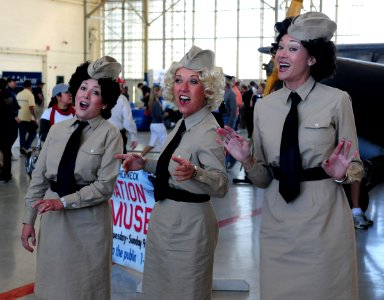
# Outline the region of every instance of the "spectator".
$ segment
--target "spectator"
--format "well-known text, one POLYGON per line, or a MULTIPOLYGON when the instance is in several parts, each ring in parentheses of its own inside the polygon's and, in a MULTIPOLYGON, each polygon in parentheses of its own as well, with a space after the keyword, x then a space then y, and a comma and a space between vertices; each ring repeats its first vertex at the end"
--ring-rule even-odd
POLYGON ((69 86, 63 83, 59 83, 53 87, 52 92, 52 97, 47 109, 45 110, 40 119, 40 130, 39 134, 42 141, 45 141, 47 135, 51 127, 56 123, 64 120, 71 119, 75 114, 75 110, 72 105, 72 97, 69 91, 69 86))
MULTIPOLYGON (((12 113, 13 118, 8 129, 9 139, 10 137, 9 143, 13 146, 18 136, 18 133, 20 120, 18 117, 18 112, 20 108, 20 107, 16 99, 16 93, 17 79, 14 77, 9 77, 7 80, 7 90, 11 96, 13 100, 12 113)), ((18 159, 11 154, 11 158, 12 160, 16 160, 18 159)))
POLYGON ((0 78, 0 150, 2 155, 0 177, 0 182, 7 182, 12 179, 11 168, 12 158, 12 154, 11 150, 14 142, 14 138, 15 130, 17 136, 17 125, 16 118, 17 114, 18 106, 17 102, 12 95, 7 89, 7 84, 6 79, 0 78))
POLYGON ((236 132, 238 129, 238 127, 241 121, 241 111, 243 104, 242 99, 242 95, 240 89, 240 81, 238 81, 237 82, 236 77, 232 76, 231 81, 231 86, 234 92, 235 92, 236 97, 237 111, 238 109, 236 122, 235 127, 236 132))
MULTIPOLYGON (((226 107, 226 118, 224 121, 225 125, 229 126, 235 130, 239 113, 239 111, 237 103, 237 97, 232 86, 232 80, 233 76, 225 75, 226 83, 224 96, 224 100, 226 107)), ((227 169, 230 169, 235 165, 236 161, 232 156, 230 153, 227 153, 226 158, 226 160, 225 164, 227 169)))
POLYGON ((127 153, 127 145, 128 139, 127 135, 129 134, 131 143, 130 142, 130 147, 133 151, 137 146, 138 142, 137 131, 137 127, 132 115, 132 111, 130 106, 129 101, 124 94, 125 90, 125 81, 119 78, 117 81, 119 83, 120 91, 120 95, 115 106, 112 109, 111 116, 108 120, 119 129, 121 133, 123 140, 124 147, 123 148, 123 153, 127 153))
POLYGON ((37 131, 38 125, 35 110, 35 100, 32 91, 32 85, 30 80, 25 80, 23 84, 24 89, 17 94, 16 98, 20 107, 18 114, 20 120, 19 127, 20 149, 20 153, 26 156, 30 155, 31 151, 32 151, 31 146, 35 138, 37 131))
POLYGON ((138 83, 138 88, 141 89, 142 93, 142 97, 141 100, 143 103, 145 108, 149 107, 148 106, 149 98, 151 89, 146 85, 145 85, 142 83, 138 83))
POLYGON ((40 80, 37 80, 36 85, 37 86, 33 89, 33 93, 35 101, 35 109, 37 120, 38 123, 44 110, 45 100, 44 94, 43 92, 43 88, 45 84, 45 83, 40 80))
POLYGON ((243 89, 244 91, 242 95, 243 103, 243 113, 245 125, 248 133, 248 138, 251 138, 253 130, 253 111, 254 103, 252 102, 253 92, 252 88, 249 88, 245 85, 243 89))
POLYGON ((164 122, 164 112, 160 101, 160 97, 162 97, 162 90, 160 86, 154 86, 151 90, 148 106, 148 110, 149 110, 151 114, 150 135, 150 139, 149 144, 145 147, 141 153, 142 156, 144 156, 154 148, 158 144, 161 149, 167 137, 167 131, 164 122))

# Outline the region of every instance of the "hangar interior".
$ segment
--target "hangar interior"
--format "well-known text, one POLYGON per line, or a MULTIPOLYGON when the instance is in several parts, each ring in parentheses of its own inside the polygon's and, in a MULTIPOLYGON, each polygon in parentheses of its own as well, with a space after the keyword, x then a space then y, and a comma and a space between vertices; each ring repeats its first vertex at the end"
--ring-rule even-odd
MULTIPOLYGON (((121 76, 126 80, 131 97, 136 106, 141 105, 137 83, 146 80, 150 84, 158 80, 157 73, 168 68, 171 62, 179 58, 194 44, 202 48, 212 49, 216 55, 216 64, 222 67, 225 73, 247 82, 254 80, 260 81, 266 79, 266 73, 261 67, 270 61, 270 56, 257 51, 261 47, 270 46, 275 36, 274 23, 284 18, 291 1, 281 0, 264 0, 256 1, 244 0, 228 1, 204 0, 35 0, 32 6, 28 0, 17 0, 18 5, 11 6, 8 1, 1 1, 0 8, 4 13, 3 20, 4 24, 13 24, 0 32, 0 72, 8 71, 39 72, 46 83, 44 87, 46 96, 50 96, 53 86, 59 81, 67 82, 75 67, 85 60, 93 60, 103 55, 113 56, 124 65, 121 76)), ((381 1, 337 0, 328 1, 318 0, 298 1, 303 3, 302 12, 313 11, 321 11, 332 17, 339 24, 334 40, 336 44, 369 43, 381 42, 371 29, 375 27, 375 20, 380 19, 381 1), (350 16, 358 16, 359 22, 351 22, 350 16)))

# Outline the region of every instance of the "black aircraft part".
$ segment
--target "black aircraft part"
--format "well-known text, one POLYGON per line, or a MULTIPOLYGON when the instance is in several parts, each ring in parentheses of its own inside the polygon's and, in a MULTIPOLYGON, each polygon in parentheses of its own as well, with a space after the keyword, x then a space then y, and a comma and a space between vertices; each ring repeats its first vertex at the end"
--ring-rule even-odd
POLYGON ((338 57, 336 72, 334 76, 323 81, 327 85, 338 88, 347 92, 351 96, 357 132, 358 135, 384 148, 384 65, 380 64, 345 58, 338 57))

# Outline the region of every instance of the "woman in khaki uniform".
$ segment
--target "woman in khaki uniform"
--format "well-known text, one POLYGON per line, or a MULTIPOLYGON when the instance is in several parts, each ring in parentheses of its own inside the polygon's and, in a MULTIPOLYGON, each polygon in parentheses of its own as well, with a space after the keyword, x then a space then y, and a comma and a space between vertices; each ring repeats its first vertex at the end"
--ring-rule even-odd
POLYGON ((216 130, 219 126, 211 111, 221 103, 224 90, 224 79, 222 71, 214 66, 214 52, 193 46, 180 62, 174 62, 167 72, 165 79, 166 99, 175 103, 183 115, 165 142, 165 148, 158 160, 147 159, 137 154, 119 155, 115 158, 125 158, 123 165, 126 171, 142 169, 156 174, 155 195, 156 204, 151 214, 147 239, 143 280, 143 291, 145 300, 207 300, 211 299, 214 252, 218 237, 218 226, 216 216, 209 197, 224 197, 228 188, 228 181, 224 165, 225 155, 224 148, 215 142, 216 130), (184 127, 180 143, 174 147, 171 146, 179 135, 179 129, 184 127))
POLYGON ((331 40, 337 25, 322 13, 309 12, 294 19, 290 18, 276 24, 277 36, 275 64, 278 69, 279 79, 284 81, 283 88, 258 101, 255 106, 254 121, 254 128, 251 154, 250 143, 229 128, 218 130, 220 137, 219 143, 225 145, 232 155, 243 164, 251 181, 256 185, 265 189, 260 236, 260 300, 286 299, 295 300, 302 299, 321 300, 348 299, 358 299, 355 243, 353 223, 347 199, 344 193, 341 183, 347 183, 361 179, 363 168, 357 152, 357 139, 351 103, 349 95, 343 91, 323 85, 318 81, 332 74, 335 68, 335 47, 331 40), (294 179, 288 187, 292 189, 296 181, 299 188, 290 199, 286 194, 285 179, 282 165, 295 160, 284 161, 284 148, 294 139, 282 141, 286 128, 285 121, 295 96, 292 92, 296 92, 300 97, 297 107, 298 123, 290 128, 297 126, 299 162, 300 168, 290 179, 294 179))
POLYGON ((120 165, 112 156, 124 149, 120 131, 107 121, 120 93, 119 86, 115 81, 121 69, 120 64, 110 57, 104 57, 93 63, 85 63, 78 67, 69 82, 71 91, 75 98, 76 117, 60 122, 51 127, 37 162, 25 199, 26 207, 21 238, 23 246, 32 253, 36 242, 34 225, 36 218, 40 215, 40 227, 38 239, 37 266, 35 288, 35 293, 39 298, 63 300, 74 299, 88 300, 103 299, 110 299, 110 287, 112 232, 111 210, 108 202, 113 192, 120 165), (77 155, 68 155, 76 161, 71 173, 75 181, 70 183, 70 188, 63 190, 65 179, 59 180, 62 168, 60 163, 67 154, 66 146, 72 133, 81 125, 78 121, 88 121, 80 135, 80 145, 77 155))

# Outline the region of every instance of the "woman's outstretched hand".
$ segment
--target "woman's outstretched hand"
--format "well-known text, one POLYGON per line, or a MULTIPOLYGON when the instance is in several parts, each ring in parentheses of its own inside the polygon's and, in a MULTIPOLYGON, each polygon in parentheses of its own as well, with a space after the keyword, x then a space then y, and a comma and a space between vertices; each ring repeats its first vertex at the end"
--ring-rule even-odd
POLYGON ((252 159, 250 148, 250 142, 243 137, 237 134, 235 130, 228 126, 224 126, 224 128, 219 128, 215 130, 219 136, 216 140, 216 142, 225 147, 226 150, 238 161, 245 165, 249 164, 252 159))
POLYGON ((136 153, 128 153, 126 154, 118 154, 114 155, 115 160, 116 159, 122 159, 124 160, 122 164, 123 169, 127 172, 131 171, 135 171, 143 169, 145 164, 145 158, 143 158, 140 154, 136 153))
POLYGON ((342 180, 346 178, 346 174, 348 167, 352 160, 358 156, 358 152, 356 149, 352 155, 350 155, 352 144, 351 140, 346 141, 345 139, 342 139, 337 146, 328 159, 321 164, 323 168, 328 175, 337 180, 342 180))

